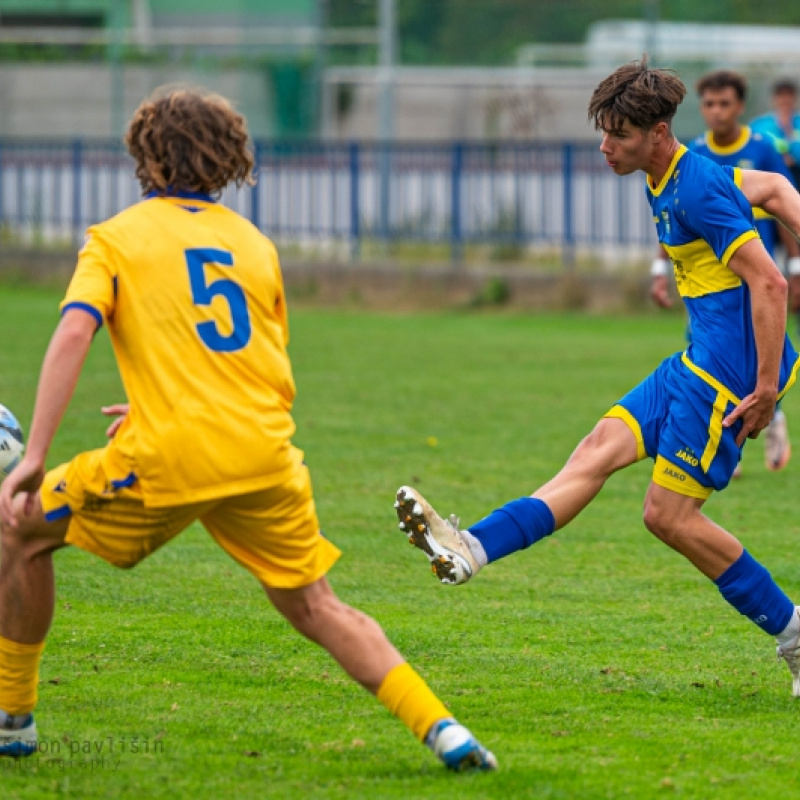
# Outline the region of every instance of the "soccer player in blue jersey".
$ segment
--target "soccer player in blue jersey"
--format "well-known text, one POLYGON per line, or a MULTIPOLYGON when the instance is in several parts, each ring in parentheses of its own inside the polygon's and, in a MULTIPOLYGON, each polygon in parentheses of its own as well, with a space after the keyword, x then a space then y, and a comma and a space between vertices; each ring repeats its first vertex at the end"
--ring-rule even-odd
POLYGON ((646 192, 661 243, 667 250, 691 320, 693 336, 689 349, 664 360, 653 373, 616 403, 580 443, 560 472, 530 496, 513 500, 466 529, 459 530, 456 518, 442 519, 413 487, 400 487, 395 505, 400 524, 413 544, 423 550, 442 583, 459 584, 468 580, 487 564, 528 547, 569 523, 597 494, 613 473, 649 456, 655 463, 644 503, 644 523, 648 530, 683 556, 716 585, 726 602, 776 640, 778 655, 786 661, 793 678, 793 696, 800 696, 800 610, 734 536, 702 513, 706 498, 727 486, 747 438, 755 437, 770 423, 777 401, 795 381, 799 360, 786 335, 787 284, 756 233, 751 207, 762 207, 800 236, 800 197, 784 175, 720 166, 688 150, 675 138, 670 124, 687 89, 670 70, 651 69, 644 59, 621 67, 598 85, 590 101, 589 115, 602 134, 601 150, 610 168, 620 176, 642 171, 646 174, 646 192))
POLYGON ((453 716, 391 644, 375 621, 337 599, 325 576, 341 553, 320 531, 304 455, 290 444, 294 426, 290 413, 295 391, 288 351, 288 324, 281 272, 273 244, 248 221, 214 201, 228 184, 254 182, 245 120, 221 97, 178 89, 154 96, 138 107, 125 137, 146 200, 91 228, 62 306, 62 316, 44 359, 25 457, 0 488, 0 756, 31 755, 38 747, 33 711, 36 703, 39 661, 54 610, 53 552, 69 543, 129 569, 198 519, 218 544, 261 583, 270 601, 298 631, 327 650, 352 678, 369 690, 451 769, 494 769, 497 760, 453 716), (45 459, 97 328, 106 323, 128 400, 122 421, 111 426, 109 444, 46 472, 45 459))
MULTIPOLYGON (((749 123, 752 130, 770 138, 784 158, 786 164, 792 175, 795 186, 800 192, 800 113, 798 109, 798 85, 793 79, 781 78, 773 84, 771 96, 773 111, 755 118, 749 123)), ((788 263, 789 286, 793 312, 797 314, 796 321, 800 332, 800 262, 788 263)))
MULTIPOLYGON (((719 70, 705 75, 698 82, 696 87, 702 114, 708 130, 688 144, 689 149, 725 166, 776 172, 791 180, 791 175, 771 138, 763 136, 740 123, 745 110, 747 86, 744 76, 730 70, 719 70)), ((788 255, 787 270, 789 274, 800 272, 800 246, 791 234, 761 209, 755 208, 754 213, 756 228, 767 251, 774 258, 779 239, 784 246, 788 255)), ((765 433, 764 459, 766 467, 771 470, 780 470, 788 463, 791 452, 786 416, 779 406, 765 433)), ((659 255, 652 264, 651 298, 659 305, 667 308, 672 305, 668 289, 668 276, 672 266, 662 246, 659 255)), ((741 462, 734 475, 740 475, 741 462)), ((691 333, 687 328, 687 339, 691 333)))
POLYGON ((793 176, 795 185, 800 189, 800 112, 798 112, 798 86, 792 79, 781 78, 772 85, 772 99, 773 111, 755 118, 750 123, 753 130, 772 138, 778 150, 784 157, 785 161, 793 176))

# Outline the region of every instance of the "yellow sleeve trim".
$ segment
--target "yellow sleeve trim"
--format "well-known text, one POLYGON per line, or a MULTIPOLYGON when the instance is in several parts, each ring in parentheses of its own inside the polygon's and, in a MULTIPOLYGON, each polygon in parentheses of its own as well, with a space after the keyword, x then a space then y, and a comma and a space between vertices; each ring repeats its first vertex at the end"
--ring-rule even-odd
POLYGON ((743 181, 743 176, 741 168, 737 167, 733 167, 733 180, 736 186, 741 189, 743 181))
POLYGON ((705 382, 714 388, 720 394, 733 404, 737 405, 742 401, 719 381, 707 372, 690 361, 685 351, 681 357, 682 363, 705 382))
POLYGON ((726 267, 730 259, 736 251, 745 243, 750 240, 759 238, 758 233, 752 229, 745 232, 735 239, 728 247, 723 254, 720 260, 726 267))
POLYGON ((637 446, 637 461, 643 460, 647 455, 640 426, 638 422, 628 410, 619 405, 614 405, 604 416, 604 418, 618 418, 625 422, 632 432, 636 440, 637 446))
POLYGON ((653 483, 681 495, 702 499, 707 499, 714 492, 712 488, 703 486, 682 469, 659 455, 656 459, 652 477, 653 483))

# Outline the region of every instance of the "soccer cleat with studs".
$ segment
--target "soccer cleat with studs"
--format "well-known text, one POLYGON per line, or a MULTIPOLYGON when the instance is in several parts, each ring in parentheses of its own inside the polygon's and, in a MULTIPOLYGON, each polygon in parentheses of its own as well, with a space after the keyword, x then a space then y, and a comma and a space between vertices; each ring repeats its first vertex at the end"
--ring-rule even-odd
POLYGON ((398 490, 394 506, 399 520, 399 528, 405 532, 411 544, 424 552, 431 564, 431 570, 443 584, 462 584, 471 578, 480 568, 458 528, 458 518, 453 515, 448 520, 442 519, 420 494, 410 487, 404 486, 398 490))

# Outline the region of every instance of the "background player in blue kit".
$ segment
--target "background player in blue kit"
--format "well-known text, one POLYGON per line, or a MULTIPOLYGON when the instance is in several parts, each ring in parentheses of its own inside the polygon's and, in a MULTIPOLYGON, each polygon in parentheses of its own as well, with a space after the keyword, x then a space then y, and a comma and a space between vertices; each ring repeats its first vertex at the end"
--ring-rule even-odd
MULTIPOLYGON (((775 172, 792 180, 792 176, 771 137, 756 133, 740 122, 746 107, 747 83, 743 76, 731 70, 719 70, 703 76, 696 85, 701 111, 708 130, 687 145, 690 149, 722 165, 775 172)), ((787 272, 800 271, 800 246, 791 234, 761 209, 755 208, 754 215, 757 230, 769 254, 774 258, 777 244, 782 242, 788 257, 787 272)), ((785 413, 779 407, 765 432, 764 458, 766 467, 771 470, 780 470, 789 462, 791 450, 785 413)), ((651 297, 659 306, 669 307, 673 304, 669 295, 668 278, 672 266, 662 246, 652 265, 651 297)), ((741 465, 737 465, 735 476, 739 476, 741 465)), ((687 340, 691 332, 687 327, 687 340)))
POLYGON ((644 522, 648 530, 687 559, 717 586, 724 599, 778 642, 777 654, 785 660, 793 677, 793 696, 800 696, 800 611, 743 545, 701 511, 706 498, 728 484, 746 439, 758 435, 772 419, 777 399, 795 382, 799 360, 785 333, 787 285, 755 230, 751 206, 763 207, 800 236, 800 197, 784 175, 720 166, 688 150, 674 136, 670 124, 687 89, 670 70, 650 69, 645 60, 622 66, 598 85, 589 103, 589 116, 602 132, 601 150, 614 173, 625 176, 640 170, 646 173, 646 191, 660 239, 674 265, 676 280, 692 321, 692 342, 686 352, 673 355, 612 407, 578 446, 560 472, 531 496, 511 501, 467 529, 459 531, 456 518, 442 519, 414 488, 400 487, 395 505, 400 524, 413 544, 424 551, 442 583, 464 583, 489 563, 524 549, 568 524, 593 499, 613 473, 649 456, 655 463, 644 503, 644 522))
MULTIPOLYGON (((770 139, 782 155, 787 166, 792 175, 795 186, 800 192, 800 112, 798 108, 798 84, 790 78, 782 78, 773 83, 771 95, 773 111, 755 118, 750 123, 751 129, 770 139)), ((800 261, 788 263, 788 271, 792 310, 796 315, 797 332, 800 336, 800 261)))

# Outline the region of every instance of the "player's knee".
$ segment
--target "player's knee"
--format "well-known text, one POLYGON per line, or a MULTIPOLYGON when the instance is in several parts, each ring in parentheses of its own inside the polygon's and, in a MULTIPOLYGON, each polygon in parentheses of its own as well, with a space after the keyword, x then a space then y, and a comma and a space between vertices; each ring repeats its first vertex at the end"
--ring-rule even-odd
POLYGON ((335 616, 342 604, 334 594, 326 586, 324 590, 316 587, 313 589, 283 593, 281 590, 269 592, 272 602, 284 617, 300 632, 312 639, 316 639, 316 632, 327 623, 330 618, 335 616))
POLYGON ((0 559, 15 557, 32 557, 44 549, 44 539, 36 535, 37 531, 24 525, 13 527, 3 524, 0 528, 0 559))
POLYGON ((644 506, 643 517, 644 524, 648 531, 664 542, 669 545, 673 542, 677 534, 677 529, 675 517, 668 508, 661 504, 650 499, 647 499, 644 506))

